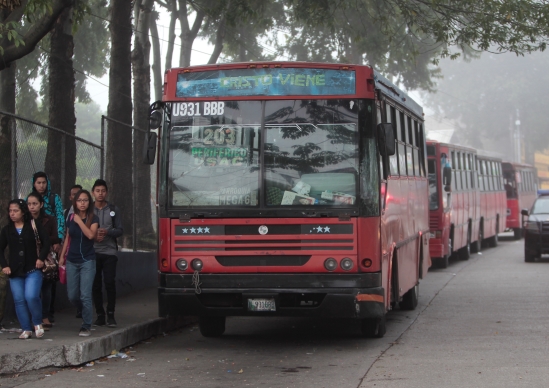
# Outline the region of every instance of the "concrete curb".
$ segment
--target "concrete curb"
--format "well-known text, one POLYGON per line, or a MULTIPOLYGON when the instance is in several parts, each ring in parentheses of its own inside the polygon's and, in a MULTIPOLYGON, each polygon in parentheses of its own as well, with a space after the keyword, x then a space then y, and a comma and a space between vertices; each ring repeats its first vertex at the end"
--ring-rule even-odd
POLYGON ((0 358, 0 375, 17 373, 49 367, 63 367, 79 365, 111 354, 112 350, 117 350, 127 347, 154 336, 197 322, 196 317, 184 317, 179 319, 173 318, 157 318, 129 326, 100 337, 87 339, 73 344, 65 345, 15 354, 6 354, 0 358))

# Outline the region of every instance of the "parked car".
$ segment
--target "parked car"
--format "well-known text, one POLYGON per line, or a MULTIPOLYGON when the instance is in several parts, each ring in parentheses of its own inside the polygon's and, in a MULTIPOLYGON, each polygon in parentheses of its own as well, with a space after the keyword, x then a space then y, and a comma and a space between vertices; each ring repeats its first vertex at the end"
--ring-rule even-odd
POLYGON ((527 217, 524 227, 525 246, 525 262, 532 262, 543 254, 549 253, 549 195, 543 195, 536 199, 530 211, 526 209, 522 209, 521 214, 527 217))

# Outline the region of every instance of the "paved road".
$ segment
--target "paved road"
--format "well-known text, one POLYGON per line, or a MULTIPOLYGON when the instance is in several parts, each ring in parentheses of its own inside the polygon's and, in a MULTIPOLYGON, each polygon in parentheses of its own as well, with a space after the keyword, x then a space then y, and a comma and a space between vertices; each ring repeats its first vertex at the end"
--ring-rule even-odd
POLYGON ((202 338, 196 327, 190 327, 137 345, 128 350, 129 359, 115 358, 96 362, 93 366, 60 370, 49 369, 0 380, 0 387, 58 387, 67 386, 90 387, 104 386, 121 387, 318 387, 407 387, 549 387, 549 329, 549 260, 525 264, 522 255, 523 244, 507 238, 496 249, 488 249, 466 262, 455 261, 446 269, 431 270, 420 286, 419 307, 414 312, 394 310, 388 314, 388 332, 383 339, 364 339, 360 337, 358 327, 351 321, 330 321, 282 318, 269 319, 253 318, 228 319, 226 335, 218 339, 202 338))

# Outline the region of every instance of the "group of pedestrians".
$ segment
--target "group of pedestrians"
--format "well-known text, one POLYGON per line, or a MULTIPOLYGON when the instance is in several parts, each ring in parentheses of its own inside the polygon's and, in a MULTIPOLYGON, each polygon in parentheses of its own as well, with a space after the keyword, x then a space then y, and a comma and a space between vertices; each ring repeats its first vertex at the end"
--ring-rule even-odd
POLYGON ((116 296, 117 239, 123 233, 120 209, 107 201, 108 190, 107 183, 101 179, 95 180, 91 193, 77 184, 71 188, 69 198, 71 205, 64 211, 60 196, 52 193, 47 175, 43 172, 36 172, 33 177, 33 190, 26 199, 15 199, 10 201, 8 207, 9 221, 0 232, 0 330, 4 312, 8 282, 13 296, 17 317, 21 326, 21 339, 31 338, 33 331, 37 338, 43 337, 45 332, 53 327, 54 322, 53 307, 58 279, 46 275, 43 270, 47 257, 57 257, 59 266, 65 266, 68 298, 77 309, 77 316, 82 318, 79 336, 90 336, 94 304, 97 317, 93 325, 115 327, 117 323, 114 316, 116 296), (105 311, 103 300, 103 283, 107 294, 107 307, 105 311), (5 255, 5 249, 9 247, 9 256, 5 255))

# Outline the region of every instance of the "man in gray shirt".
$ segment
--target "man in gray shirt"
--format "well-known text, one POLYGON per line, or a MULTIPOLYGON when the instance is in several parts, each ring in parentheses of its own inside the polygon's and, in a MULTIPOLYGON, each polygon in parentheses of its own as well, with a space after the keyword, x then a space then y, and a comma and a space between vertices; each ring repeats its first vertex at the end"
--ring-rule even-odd
POLYGON ((101 179, 97 179, 92 188, 92 194, 95 200, 95 204, 94 213, 99 217, 99 227, 94 245, 96 256, 96 273, 93 285, 93 298, 97 315, 94 326, 103 326, 116 327, 117 323, 114 317, 116 296, 116 285, 115 280, 116 276, 117 254, 118 249, 117 240, 123 233, 121 212, 118 207, 107 202, 107 196, 108 192, 107 183, 101 179), (104 281, 107 297, 107 306, 106 315, 103 303, 103 294, 102 290, 104 281))

